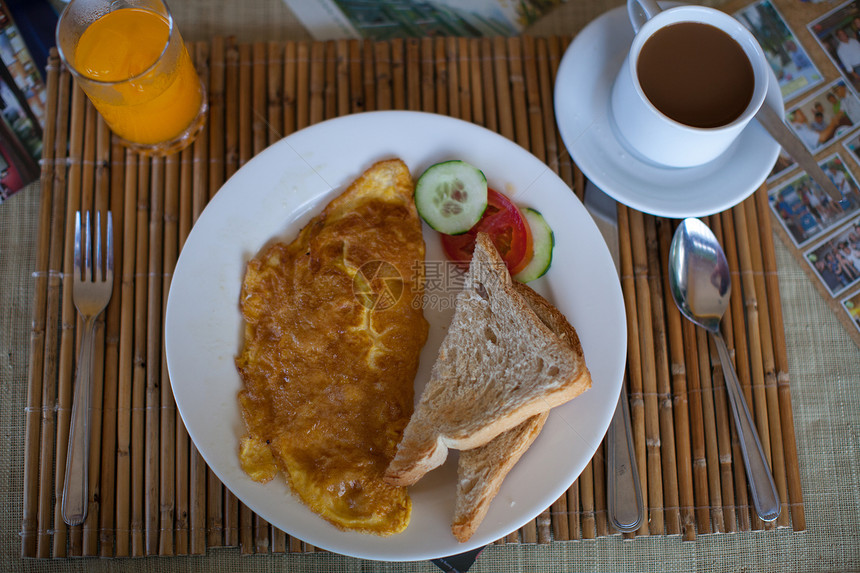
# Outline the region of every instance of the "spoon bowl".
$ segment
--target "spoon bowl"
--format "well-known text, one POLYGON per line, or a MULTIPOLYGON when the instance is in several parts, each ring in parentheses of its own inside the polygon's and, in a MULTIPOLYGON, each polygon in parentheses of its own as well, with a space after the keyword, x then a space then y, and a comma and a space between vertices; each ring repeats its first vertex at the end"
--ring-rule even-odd
POLYGON ((682 313, 693 322, 711 332, 717 332, 722 317, 728 307, 731 288, 731 277, 725 254, 710 229, 700 219, 688 218, 682 222, 675 234, 669 253, 670 283, 673 297, 682 313))
POLYGON ((669 252, 669 283, 673 298, 680 311, 690 320, 710 332, 718 352, 725 376, 727 390, 735 424, 738 432, 742 456, 756 512, 763 521, 774 521, 780 514, 780 503, 771 472, 745 399, 725 341, 720 332, 720 320, 728 307, 731 288, 731 277, 725 254, 714 234, 701 220, 689 218, 681 222, 674 235, 669 252))

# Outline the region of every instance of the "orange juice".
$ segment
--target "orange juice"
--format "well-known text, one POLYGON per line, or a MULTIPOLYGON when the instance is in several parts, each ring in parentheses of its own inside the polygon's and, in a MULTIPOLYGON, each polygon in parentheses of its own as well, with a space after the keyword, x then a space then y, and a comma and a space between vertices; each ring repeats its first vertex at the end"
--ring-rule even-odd
POLYGON ((81 75, 98 83, 98 88, 84 82, 84 90, 113 131, 122 138, 137 144, 154 145, 175 139, 190 127, 199 114, 203 101, 202 85, 181 39, 168 41, 171 30, 166 18, 153 12, 134 8, 123 8, 108 13, 91 23, 83 32, 74 49, 74 66, 81 75))

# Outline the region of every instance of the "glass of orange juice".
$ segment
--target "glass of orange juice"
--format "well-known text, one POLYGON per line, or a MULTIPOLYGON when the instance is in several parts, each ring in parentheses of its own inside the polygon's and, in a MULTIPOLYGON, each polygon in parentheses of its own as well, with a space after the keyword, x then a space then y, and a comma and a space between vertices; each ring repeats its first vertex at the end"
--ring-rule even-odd
POLYGON ((177 151, 190 144, 204 125, 207 107, 205 89, 194 67, 167 5, 162 0, 71 0, 61 15, 57 28, 57 45, 61 58, 113 132, 130 148, 143 154, 162 155, 177 151))

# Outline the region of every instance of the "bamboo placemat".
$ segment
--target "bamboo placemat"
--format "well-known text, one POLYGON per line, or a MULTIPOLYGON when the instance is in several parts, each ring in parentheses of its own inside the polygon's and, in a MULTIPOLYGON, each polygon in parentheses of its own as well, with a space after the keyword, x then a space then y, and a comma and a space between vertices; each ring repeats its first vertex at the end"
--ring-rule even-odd
MULTIPOLYGON (((552 92, 555 72, 569 37, 480 39, 428 38, 419 40, 255 43, 239 45, 224 37, 189 46, 209 89, 210 115, 207 127, 192 147, 161 160, 138 157, 117 144, 100 118, 53 54, 49 65, 47 121, 41 182, 42 191, 26 416, 22 555, 35 557, 202 554, 209 547, 240 545, 243 552, 302 552, 316 549, 270 526, 237 500, 202 462, 176 413, 162 348, 162 317, 175 261, 193 222, 223 182, 251 157, 285 135, 330 117, 376 109, 424 110, 458 117, 487 127, 524 146, 555 170, 581 198, 584 178, 566 152, 555 127, 552 92), (89 516, 84 526, 66 527, 59 513, 80 322, 63 279, 71 271, 73 212, 81 207, 113 210, 117 279, 111 303, 98 326, 89 516)), ((688 541, 701 534, 781 527, 805 528, 780 299, 766 193, 763 188, 744 203, 707 221, 725 245, 733 275, 731 311, 724 320, 725 334, 773 470, 783 509, 777 524, 761 523, 752 511, 719 361, 704 332, 682 318, 672 301, 663 271, 675 222, 619 208, 622 284, 628 319, 628 384, 636 450, 649 518, 636 535, 678 535, 688 541)), ((607 520, 603 445, 574 485, 537 519, 498 543, 541 543, 615 535, 607 520)))

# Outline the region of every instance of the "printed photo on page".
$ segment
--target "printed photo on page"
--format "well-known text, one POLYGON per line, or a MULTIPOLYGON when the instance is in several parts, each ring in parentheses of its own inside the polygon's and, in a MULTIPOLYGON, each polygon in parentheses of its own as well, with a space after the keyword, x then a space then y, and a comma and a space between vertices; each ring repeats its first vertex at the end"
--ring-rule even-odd
POLYGON ((860 93, 860 1, 853 0, 839 6, 821 17, 808 24, 808 28, 854 91, 860 93))
POLYGON ((860 283, 860 236, 860 219, 856 219, 850 224, 840 229, 829 239, 805 253, 806 260, 811 266, 832 295, 837 295, 860 283))
MULTIPOLYGON (((860 291, 857 292, 841 301, 842 306, 848 315, 854 327, 860 330, 860 291)), ((859 237, 857 241, 860 241, 859 237)))
POLYGON ((771 184, 790 172, 797 166, 793 158, 781 148, 776 162, 766 180, 767 184, 771 184))
POLYGON ((823 81, 823 75, 816 67, 788 24, 770 0, 764 0, 754 3, 735 13, 734 17, 740 21, 750 30, 761 45, 770 64, 778 80, 782 95, 785 101, 806 92, 823 81))
POLYGON ((843 146, 854 161, 860 164, 860 131, 856 131, 845 139, 843 143, 843 146))
POLYGON ((823 170, 834 183, 842 195, 843 201, 835 201, 816 184, 809 175, 803 172, 791 178, 770 193, 769 198, 770 205, 780 222, 797 246, 803 246, 822 236, 831 229, 860 212, 860 188, 850 171, 837 153, 819 163, 823 170))
POLYGON ((787 111, 786 116, 788 123, 810 152, 815 153, 837 141, 860 125, 860 100, 847 86, 845 80, 838 79, 807 98, 787 111))

